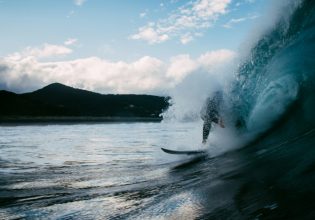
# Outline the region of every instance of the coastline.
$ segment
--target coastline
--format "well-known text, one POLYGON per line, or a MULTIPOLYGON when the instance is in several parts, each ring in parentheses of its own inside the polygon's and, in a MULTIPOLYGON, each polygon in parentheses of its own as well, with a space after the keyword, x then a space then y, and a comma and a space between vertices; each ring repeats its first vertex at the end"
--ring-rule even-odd
POLYGON ((53 116, 33 117, 14 116, 10 117, 0 117, 0 126, 11 125, 21 125, 44 124, 69 124, 92 123, 127 123, 148 122, 153 122, 157 123, 162 121, 162 117, 105 117, 83 116, 71 116, 59 117, 53 116))

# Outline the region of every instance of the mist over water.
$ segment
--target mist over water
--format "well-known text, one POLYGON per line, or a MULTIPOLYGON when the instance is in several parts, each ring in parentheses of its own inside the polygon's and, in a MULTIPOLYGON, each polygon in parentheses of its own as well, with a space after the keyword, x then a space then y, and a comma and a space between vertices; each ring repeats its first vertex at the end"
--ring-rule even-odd
POLYGON ((259 135, 271 128, 289 109, 292 104, 297 100, 301 84, 304 79, 298 73, 302 70, 297 70, 297 59, 291 56, 294 55, 288 49, 284 49, 291 44, 295 33, 289 33, 294 25, 292 19, 293 14, 301 7, 303 1, 299 0, 285 1, 270 2, 269 6, 265 14, 257 20, 257 24, 248 35, 245 41, 241 44, 240 48, 235 55, 223 63, 219 63, 206 68, 196 70, 186 78, 171 91, 171 102, 172 106, 163 115, 165 122, 172 121, 196 121, 200 120, 200 111, 207 97, 211 97, 215 91, 220 90, 224 91, 224 107, 222 113, 227 129, 222 130, 214 126, 212 133, 209 138, 211 143, 212 138, 214 143, 212 144, 222 146, 218 148, 230 150, 234 148, 243 146, 249 141, 253 140, 259 135), (224 147, 225 145, 233 146, 235 147, 224 147))

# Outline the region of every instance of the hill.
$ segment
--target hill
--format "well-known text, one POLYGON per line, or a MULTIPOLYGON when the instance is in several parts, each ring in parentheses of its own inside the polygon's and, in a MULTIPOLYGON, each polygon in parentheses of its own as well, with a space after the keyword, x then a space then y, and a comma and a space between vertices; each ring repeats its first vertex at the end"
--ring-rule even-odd
POLYGON ((59 83, 54 83, 31 93, 17 94, 2 90, 0 93, 0 101, 3 107, 0 110, 0 118, 18 118, 25 117, 29 118, 42 117, 53 117, 57 118, 64 117, 90 117, 123 118, 144 118, 161 119, 160 115, 168 106, 168 99, 169 98, 149 95, 105 95, 80 89, 76 89, 59 83))

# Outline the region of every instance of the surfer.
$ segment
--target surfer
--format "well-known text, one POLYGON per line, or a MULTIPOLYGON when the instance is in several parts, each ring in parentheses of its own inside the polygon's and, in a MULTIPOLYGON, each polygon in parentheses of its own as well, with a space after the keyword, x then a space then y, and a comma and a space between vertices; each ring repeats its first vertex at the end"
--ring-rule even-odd
POLYGON ((223 95, 221 91, 216 91, 213 96, 207 98, 206 102, 201 111, 201 117, 204 122, 203 125, 203 138, 202 143, 205 144, 209 135, 211 128, 212 121, 213 122, 217 124, 218 124, 223 128, 225 127, 221 116, 220 114, 220 110, 223 100, 223 95))

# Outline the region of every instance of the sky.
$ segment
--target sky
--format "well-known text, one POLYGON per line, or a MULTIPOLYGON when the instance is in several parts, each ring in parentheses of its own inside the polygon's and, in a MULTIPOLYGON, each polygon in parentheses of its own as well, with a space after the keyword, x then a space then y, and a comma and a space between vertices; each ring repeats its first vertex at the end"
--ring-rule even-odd
POLYGON ((266 7, 266 1, 260 0, 137 0, 16 0, 0 0, 0 24, 2 28, 0 39, 0 89, 8 90, 19 93, 32 91, 54 82, 58 82, 71 86, 103 93, 109 93, 164 94, 179 84, 187 77, 201 70, 211 72, 214 66, 221 65, 237 56, 240 45, 261 17, 266 7))

